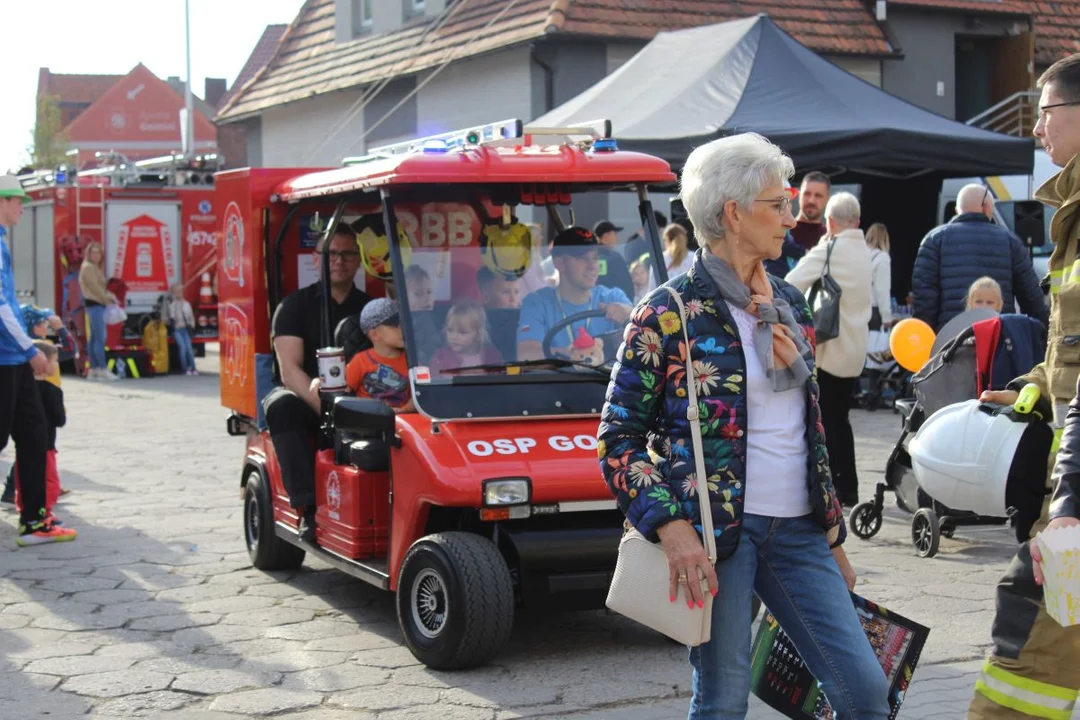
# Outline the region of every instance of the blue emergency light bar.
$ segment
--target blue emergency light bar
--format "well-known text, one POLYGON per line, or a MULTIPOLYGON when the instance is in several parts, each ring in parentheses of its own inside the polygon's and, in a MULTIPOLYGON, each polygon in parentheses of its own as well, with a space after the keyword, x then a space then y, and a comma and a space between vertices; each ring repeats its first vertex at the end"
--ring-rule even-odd
MULTIPOLYGON (((550 144, 564 144, 573 142, 572 138, 587 138, 595 151, 608 152, 617 150, 617 145, 611 137, 611 120, 596 120, 569 127, 526 127, 520 119, 510 119, 502 121, 373 148, 364 156, 349 157, 342 159, 345 166, 367 163, 383 158, 418 152, 426 154, 441 154, 456 150, 487 145, 506 145, 525 138, 557 138, 559 142, 550 144)), ((527 144, 546 144, 528 142, 527 144)))

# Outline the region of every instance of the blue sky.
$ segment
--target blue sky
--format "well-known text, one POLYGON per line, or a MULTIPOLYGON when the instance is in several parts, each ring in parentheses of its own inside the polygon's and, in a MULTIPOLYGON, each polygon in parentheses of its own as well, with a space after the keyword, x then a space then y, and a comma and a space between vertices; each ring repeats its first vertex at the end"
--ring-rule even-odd
MULTIPOLYGON (((39 67, 48 67, 53 73, 125 74, 141 62, 162 79, 172 76, 186 77, 185 61, 184 0, 39 0, 28 2, 5 2, 3 50, 7 59, 3 98, 5 105, 0 112, 0 171, 17 170, 27 160, 34 118, 39 67)), ((193 90, 201 96, 205 77, 225 77, 231 86, 267 24, 292 22, 304 0, 190 0, 193 90)))

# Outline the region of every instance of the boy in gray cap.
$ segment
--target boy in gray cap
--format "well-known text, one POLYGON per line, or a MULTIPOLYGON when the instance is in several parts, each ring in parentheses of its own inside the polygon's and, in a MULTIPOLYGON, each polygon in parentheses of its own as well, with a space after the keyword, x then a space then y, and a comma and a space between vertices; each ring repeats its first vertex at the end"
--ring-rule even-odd
POLYGON ((346 367, 346 383, 358 396, 375 398, 385 402, 398 413, 415 412, 408 377, 408 366, 400 324, 398 306, 395 301, 387 298, 371 300, 363 309, 360 316, 360 327, 372 344, 372 348, 356 354, 346 367))

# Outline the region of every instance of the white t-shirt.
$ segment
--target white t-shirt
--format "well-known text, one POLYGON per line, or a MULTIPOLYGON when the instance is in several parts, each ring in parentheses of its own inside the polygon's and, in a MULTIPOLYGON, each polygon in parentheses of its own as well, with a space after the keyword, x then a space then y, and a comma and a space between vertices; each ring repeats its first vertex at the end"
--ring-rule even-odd
POLYGON ((769 517, 799 517, 812 513, 807 486, 808 454, 806 439, 806 396, 803 387, 775 393, 754 347, 754 330, 757 320, 753 315, 728 303, 729 308, 737 324, 744 349, 746 372, 748 425, 746 432, 747 446, 745 513, 769 517))
POLYGON ((669 267, 668 274, 669 279, 679 275, 684 274, 690 270, 693 265, 694 259, 694 252, 688 252, 677 266, 671 267, 672 257, 668 251, 664 251, 663 256, 666 267, 669 267))

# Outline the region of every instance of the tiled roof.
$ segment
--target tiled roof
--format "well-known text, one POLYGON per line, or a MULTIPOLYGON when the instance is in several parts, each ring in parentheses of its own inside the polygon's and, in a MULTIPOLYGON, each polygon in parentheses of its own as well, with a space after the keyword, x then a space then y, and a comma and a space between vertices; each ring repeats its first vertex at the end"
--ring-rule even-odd
POLYGON ((758 0, 754 1, 716 0, 705 2, 698 0, 656 0, 632 3, 616 0, 557 0, 552 6, 568 5, 565 15, 555 13, 556 23, 567 33, 617 38, 651 39, 657 31, 682 29, 743 18, 765 12, 783 29, 812 50, 823 53, 867 55, 887 55, 892 50, 863 0, 758 0))
POLYGON ((258 72, 271 60, 281 39, 288 27, 286 24, 273 24, 267 26, 251 54, 232 85, 219 103, 219 107, 224 107, 240 89, 253 79, 258 72))
POLYGON ((1047 65, 1072 53, 1080 52, 1080 0, 1027 0, 1034 10, 1036 39, 1035 58, 1037 65, 1047 65))
POLYGON ((921 7, 926 9, 971 11, 981 13, 996 13, 1018 15, 1031 15, 1033 11, 1030 0, 887 0, 888 5, 921 7))
POLYGON ((364 36, 342 44, 335 41, 334 0, 308 0, 282 38, 272 59, 219 111, 218 120, 237 120, 271 107, 329 92, 368 84, 387 77, 405 75, 438 66, 450 58, 459 59, 554 34, 647 40, 657 32, 709 24, 768 12, 780 27, 815 51, 840 54, 887 54, 892 50, 862 0, 758 0, 751 2, 736 0, 580 0, 463 0, 451 7, 451 17, 435 30, 433 18, 416 18, 393 32, 364 36))
POLYGON ((58 97, 61 102, 65 102, 81 104, 91 104, 125 75, 118 75, 55 74, 50 72, 48 68, 40 68, 39 72, 38 95, 47 94, 58 97))

